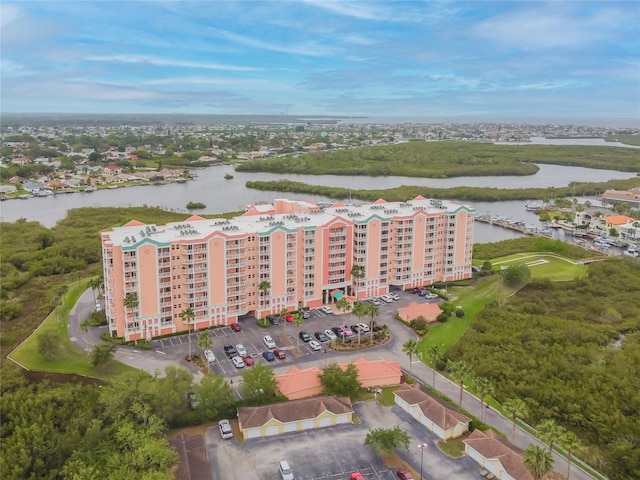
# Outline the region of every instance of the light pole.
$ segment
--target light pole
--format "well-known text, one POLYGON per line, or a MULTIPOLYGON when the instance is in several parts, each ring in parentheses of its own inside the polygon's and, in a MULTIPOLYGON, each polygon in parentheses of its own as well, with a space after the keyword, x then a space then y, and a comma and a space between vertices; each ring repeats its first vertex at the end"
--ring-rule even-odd
POLYGON ((421 450, 420 470, 420 480, 423 480, 423 461, 424 449, 428 447, 428 445, 427 443, 423 443, 416 446, 421 450))

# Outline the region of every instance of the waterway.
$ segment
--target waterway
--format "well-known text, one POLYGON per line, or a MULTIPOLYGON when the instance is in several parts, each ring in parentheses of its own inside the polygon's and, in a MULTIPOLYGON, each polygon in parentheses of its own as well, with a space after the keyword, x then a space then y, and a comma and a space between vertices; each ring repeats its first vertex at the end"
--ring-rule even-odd
MULTIPOLYGON (((67 210, 82 207, 106 207, 157 206, 167 210, 189 213, 185 207, 188 202, 202 202, 208 207, 196 213, 218 213, 243 210, 245 205, 272 200, 276 198, 309 199, 309 195, 251 190, 245 187, 245 182, 252 180, 275 180, 284 178, 305 183, 359 189, 383 189, 406 185, 418 185, 439 188, 463 186, 494 187, 498 188, 555 187, 565 186, 572 181, 591 182, 634 177, 635 173, 541 164, 539 172, 527 177, 510 176, 500 177, 464 177, 448 179, 415 178, 394 176, 389 177, 286 175, 262 173, 234 172, 233 166, 220 166, 197 170, 197 179, 186 183, 157 186, 132 187, 83 193, 67 194, 21 200, 10 200, 0 203, 0 214, 3 221, 14 221, 20 218, 38 221, 49 228, 66 216, 67 210), (228 180, 224 178, 225 173, 231 173, 235 178, 228 180)), ((524 221, 528 224, 537 224, 537 217, 524 209, 525 201, 505 201, 501 202, 464 202, 473 204, 479 214, 487 212, 524 221)), ((475 241, 480 243, 500 240, 520 236, 517 232, 485 224, 477 223, 475 233, 475 241)), ((330 199, 314 195, 314 200, 325 201, 330 199)))

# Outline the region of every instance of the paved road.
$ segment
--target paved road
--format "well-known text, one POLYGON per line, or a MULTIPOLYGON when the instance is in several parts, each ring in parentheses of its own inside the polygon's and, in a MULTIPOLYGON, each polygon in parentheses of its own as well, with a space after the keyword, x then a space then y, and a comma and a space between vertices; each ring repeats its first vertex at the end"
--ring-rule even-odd
MULTIPOLYGON (((299 367, 316 366, 323 369, 327 361, 344 363, 351 362, 362 356, 370 359, 385 358, 397 361, 406 372, 411 371, 411 375, 426 385, 432 385, 433 371, 414 357, 412 365, 409 364, 409 357, 402 352, 402 345, 410 338, 416 338, 414 332, 394 319, 397 308, 417 300, 417 296, 402 292, 400 302, 381 306, 377 323, 388 325, 392 334, 392 340, 385 345, 357 352, 331 352, 327 354, 303 355, 295 360, 295 365, 299 367)), ((161 375, 167 365, 180 365, 191 370, 197 383, 203 375, 192 365, 183 360, 185 353, 180 349, 161 351, 146 351, 128 347, 119 347, 115 358, 125 364, 161 375)), ((93 328, 86 334, 78 328, 78 324, 84 319, 89 317, 94 305, 91 290, 86 290, 70 313, 69 320, 69 333, 72 341, 85 350, 100 341, 99 335, 107 327, 93 328)), ((533 443, 544 447, 540 441, 518 426, 516 432, 515 438, 511 438, 512 422, 493 409, 487 409, 485 423, 504 433, 517 447, 524 449, 533 443)), ((460 387, 436 372, 435 389, 455 401, 459 399, 460 387)), ((479 400, 465 389, 461 406, 476 417, 481 419, 481 409, 479 400)), ((335 324, 345 323, 349 325, 357 323, 357 319, 351 313, 313 317, 324 322, 329 319, 335 324)), ((554 470, 564 475, 567 471, 567 460, 554 452, 554 470)), ((592 480, 593 477, 574 465, 571 470, 573 480, 592 480)), ((230 369, 226 376, 237 386, 240 385, 241 371, 230 369)), ((284 373, 292 367, 292 361, 282 365, 269 364, 276 374, 284 373)), ((277 333, 281 327, 272 327, 266 331, 257 329, 257 335, 277 333)), ((244 327, 248 332, 252 328, 259 328, 255 324, 244 327)), ((314 332, 313 319, 308 324, 308 328, 314 332)))

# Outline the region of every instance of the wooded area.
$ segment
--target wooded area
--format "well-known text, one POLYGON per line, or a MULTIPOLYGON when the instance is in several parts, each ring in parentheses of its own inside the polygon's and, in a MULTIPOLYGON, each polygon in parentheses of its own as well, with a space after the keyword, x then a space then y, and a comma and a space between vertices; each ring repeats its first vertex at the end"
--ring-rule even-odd
POLYGON ((614 479, 640 478, 640 450, 637 443, 640 430, 640 263, 621 259, 591 263, 588 277, 568 282, 534 281, 513 297, 487 305, 463 337, 448 353, 449 358, 470 364, 476 376, 488 378, 494 384, 496 400, 503 402, 511 397, 524 399, 530 413, 524 420, 534 425, 545 419, 553 419, 568 430, 575 432, 588 448, 578 455, 614 479))

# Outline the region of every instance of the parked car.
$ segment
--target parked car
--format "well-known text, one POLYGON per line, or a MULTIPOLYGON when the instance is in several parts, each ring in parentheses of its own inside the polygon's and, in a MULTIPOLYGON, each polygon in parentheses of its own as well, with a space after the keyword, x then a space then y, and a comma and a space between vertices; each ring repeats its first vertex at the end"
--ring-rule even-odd
POLYGON ((350 337, 354 335, 354 333, 350 327, 346 325, 342 325, 338 328, 342 329, 343 332, 346 337, 350 337))
POLYGON ((393 303, 393 298, 389 295, 384 295, 380 297, 384 302, 389 303, 393 303))
POLYGON ((302 318, 305 319, 310 319, 311 317, 311 315, 309 311, 305 310, 303 311, 302 312, 302 318))
POLYGON ((230 328, 235 332, 241 332, 241 327, 239 323, 232 323, 231 325, 230 323, 230 328))
POLYGON ((284 351, 276 348, 273 352, 276 358, 277 357, 279 359, 286 359, 286 355, 284 351))
POLYGON ((329 341, 329 339, 324 333, 320 332, 315 332, 314 337, 320 342, 324 343, 329 341))
POLYGON ((299 334, 299 338, 304 342, 306 343, 310 341, 311 340, 311 336, 306 332, 302 331, 299 334))
POLYGON ((310 340, 308 343, 309 346, 312 350, 317 351, 321 350, 322 348, 321 344, 318 341, 314 340, 310 340))
POLYGON ((98 302, 96 302, 95 307, 95 311, 97 312, 101 312, 102 310, 102 305, 98 302))
POLYGON ((439 295, 436 294, 431 292, 429 292, 424 295, 424 298, 428 300, 432 299, 436 299, 440 298, 439 295))
POLYGON ((273 352, 269 351, 266 351, 262 353, 262 355, 265 359, 266 360, 270 362, 275 360, 275 356, 273 352))
POLYGON ((234 356, 231 360, 234 366, 239 369, 245 367, 245 364, 241 356, 234 356))
POLYGON ((359 323, 358 325, 361 330, 362 333, 368 333, 370 332, 370 328, 368 324, 364 323, 359 323))
POLYGON ((411 472, 406 469, 401 467, 397 469, 396 473, 399 479, 404 480, 414 480, 414 478, 411 473, 411 472))
POLYGON ((292 314, 288 314, 284 317, 286 322, 291 323, 294 321, 294 316, 292 314))
POLYGON ((228 419, 223 419, 219 421, 219 430, 222 438, 225 439, 229 439, 233 438, 233 433, 232 428, 230 423, 228 419))
POLYGON ((281 325, 283 321, 283 318, 278 316, 273 315, 269 315, 268 314, 267 319, 273 326, 281 325))
POLYGON ((263 339, 263 342, 267 348, 272 349, 276 348, 276 344, 272 337, 269 335, 265 335, 263 339))
POLYGON ((246 366, 253 366, 255 363, 254 359, 251 357, 247 355, 245 355, 241 357, 244 362, 246 366))
POLYGON ((231 359, 238 356, 238 353, 235 348, 231 345, 226 345, 223 347, 225 354, 229 357, 227 358, 231 359))
POLYGON ((382 305, 383 302, 377 298, 375 298, 371 300, 371 302, 374 306, 378 306, 382 305))
POLYGON ((400 296, 396 293, 390 293, 389 295, 394 301, 398 301, 400 300, 400 296))
POLYGON ((332 327, 331 330, 337 338, 344 338, 345 335, 344 332, 341 327, 332 327))
POLYGON ((365 477, 359 472, 355 472, 350 474, 350 480, 365 480, 365 477))
POLYGON ((426 289, 421 289, 418 291, 418 295, 423 297, 428 293, 430 292, 426 289))
POLYGON ((286 460, 281 460, 279 463, 279 471, 281 479, 282 480, 294 480, 294 476, 293 472, 288 463, 286 460))
POLYGON ((210 350, 205 350, 204 353, 204 355, 208 363, 212 363, 216 361, 216 359, 214 353, 210 350))
POLYGON ((412 295, 413 294, 418 294, 420 290, 420 288, 418 287, 416 287, 411 290, 412 295))
POLYGON ((330 307, 326 306, 322 306, 321 309, 325 314, 332 314, 334 313, 332 309, 330 307))
POLYGON ((237 344, 235 348, 239 356, 242 356, 240 357, 247 355, 247 352, 245 347, 241 344, 237 344))
POLYGON ((327 337, 329 341, 335 341, 337 340, 337 336, 336 335, 332 330, 333 329, 326 329, 324 332, 325 336, 327 337))

